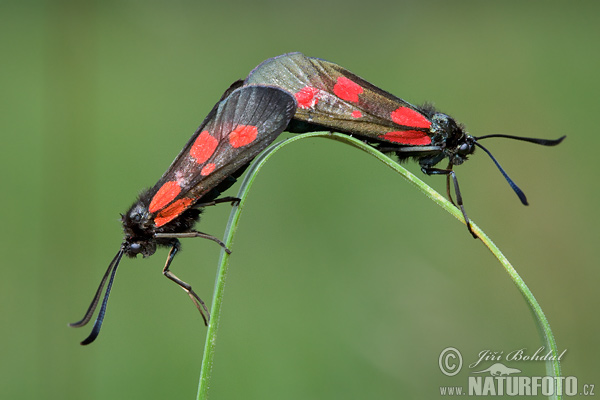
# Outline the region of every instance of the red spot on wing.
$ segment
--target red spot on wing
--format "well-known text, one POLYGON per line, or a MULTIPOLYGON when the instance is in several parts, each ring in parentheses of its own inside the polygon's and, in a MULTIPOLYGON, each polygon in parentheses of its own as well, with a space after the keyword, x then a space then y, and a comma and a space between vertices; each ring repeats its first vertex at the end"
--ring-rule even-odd
POLYGON ((192 203, 194 199, 188 198, 181 198, 171 204, 167 207, 163 209, 155 216, 154 221, 156 227, 162 226, 169 222, 178 216, 186 210, 192 203))
POLYGON ((318 103, 319 99, 318 92, 319 94, 319 89, 310 86, 306 86, 298 92, 295 95, 297 102, 299 108, 305 109, 312 108, 318 103))
POLYGON ((149 208, 149 212, 154 213, 159 210, 162 209, 175 199, 180 192, 181 188, 179 184, 175 181, 169 181, 164 184, 157 192, 152 199, 149 208))
POLYGON ((203 131, 196 139, 190 151, 190 155, 194 158, 196 162, 200 164, 206 162, 214 152, 218 144, 218 140, 210 135, 208 131, 203 131))
POLYGON ((357 110, 354 110, 351 114, 353 118, 361 118, 362 116, 362 115, 361 111, 357 110))
POLYGON ((393 111, 390 116, 393 122, 400 125, 412 127, 417 128, 430 128, 431 123, 425 116, 418 112, 414 110, 407 107, 400 107, 393 111))
POLYGON ((207 163, 202 169, 200 173, 202 176, 206 176, 213 172, 215 170, 216 166, 214 163, 207 163))
POLYGON ((431 139, 425 132, 410 130, 408 131, 395 131, 389 132, 384 135, 380 135, 379 138, 386 140, 390 142, 409 145, 427 145, 431 144, 431 139))
POLYGON ((237 148, 245 146, 251 143, 256 139, 258 131, 256 126, 248 125, 238 125, 229 135, 229 142, 233 148, 237 148))
POLYGON ((339 76, 334 86, 333 91, 340 99, 353 102, 358 102, 359 98, 358 95, 364 92, 361 86, 347 78, 342 76, 339 76))

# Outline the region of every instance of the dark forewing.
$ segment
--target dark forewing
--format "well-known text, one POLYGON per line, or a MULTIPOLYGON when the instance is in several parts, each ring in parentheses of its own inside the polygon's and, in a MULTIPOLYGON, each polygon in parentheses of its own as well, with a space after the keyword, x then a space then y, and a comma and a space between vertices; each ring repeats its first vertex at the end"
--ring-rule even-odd
POLYGON ((275 87, 250 85, 234 90, 214 108, 160 180, 151 191, 149 209, 154 216, 157 227, 169 222, 195 203, 199 199, 231 174, 248 163, 274 140, 285 128, 294 114, 296 103, 293 97, 287 92, 275 87))
POLYGON ((307 57, 300 53, 290 53, 267 60, 254 69, 246 79, 246 84, 266 84, 278 86, 292 93, 296 98, 298 106, 294 119, 303 121, 333 130, 375 138, 379 140, 408 145, 428 145, 432 142, 427 134, 432 122, 419 109, 399 98, 373 85, 336 64, 320 59, 307 57))

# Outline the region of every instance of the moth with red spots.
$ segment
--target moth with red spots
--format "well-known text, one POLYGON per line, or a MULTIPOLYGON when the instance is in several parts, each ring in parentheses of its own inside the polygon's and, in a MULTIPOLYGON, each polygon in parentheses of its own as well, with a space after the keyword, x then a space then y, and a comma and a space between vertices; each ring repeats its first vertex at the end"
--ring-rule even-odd
POLYGON ((296 133, 329 130, 348 134, 361 138, 381 151, 395 153, 400 161, 411 158, 419 162, 422 172, 428 175, 447 175, 447 197, 454 203, 450 191, 450 179, 452 178, 458 206, 461 210, 469 230, 475 237, 465 210, 453 166, 462 164, 478 146, 489 155, 524 205, 528 204, 524 193, 509 177, 494 157, 478 141, 485 138, 498 137, 513 139, 548 146, 558 145, 566 137, 550 140, 496 134, 477 137, 469 135, 463 126, 446 114, 436 111, 431 105, 415 106, 377 87, 336 64, 321 59, 308 57, 300 53, 289 53, 265 61, 255 68, 245 80, 245 84, 265 84, 277 86, 293 94, 297 101, 297 111, 287 130, 296 133), (435 168, 445 157, 449 160, 446 168, 435 168))
POLYGON ((295 112, 296 102, 293 96, 280 88, 258 85, 243 86, 239 80, 231 86, 212 110, 156 185, 143 193, 122 218, 125 237, 120 249, 110 264, 83 319, 70 325, 74 327, 81 327, 89 322, 97 306, 105 284, 109 280, 101 308, 91 333, 81 344, 86 345, 94 341, 98 335, 103 321, 114 277, 123 254, 133 258, 140 254, 144 257, 152 256, 159 246, 171 248, 162 273, 185 290, 200 312, 207 325, 209 313, 204 303, 188 284, 178 278, 169 270, 172 260, 180 248, 179 238, 200 237, 213 240, 229 251, 218 238, 192 229, 198 220, 203 207, 223 202, 234 202, 239 200, 233 197, 217 198, 220 194, 234 183, 255 156, 263 150, 285 129, 295 112))

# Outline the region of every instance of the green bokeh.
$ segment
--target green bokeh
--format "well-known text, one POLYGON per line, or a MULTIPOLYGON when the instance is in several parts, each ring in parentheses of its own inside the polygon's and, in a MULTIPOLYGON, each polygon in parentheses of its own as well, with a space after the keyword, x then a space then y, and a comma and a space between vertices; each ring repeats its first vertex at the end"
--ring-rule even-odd
MULTIPOLYGON (((553 139, 567 133, 568 139, 556 149, 491 139, 486 144, 528 196, 531 206, 523 207, 488 158, 480 152, 457 170, 470 217, 492 237, 528 283, 548 317, 560 349, 568 349, 562 364, 563 374, 600 387, 599 347, 598 230, 596 152, 600 142, 596 117, 600 92, 598 2, 339 1, 332 2, 64 1, 0 2, 2 177, 2 242, 0 396, 4 399, 195 399, 206 328, 187 296, 161 275, 166 250, 146 260, 124 260, 116 279, 103 333, 95 344, 84 349, 77 344, 90 331, 66 326, 82 316, 105 268, 120 244, 119 212, 124 212, 142 188, 153 185, 228 85, 268 57, 295 50, 335 62, 414 104, 428 100, 466 125, 472 134, 505 133, 553 139)), ((259 176, 252 190, 235 240, 211 392, 212 399, 360 399, 437 398, 440 385, 466 385, 468 369, 451 379, 440 372, 437 357, 445 347, 458 347, 469 364, 481 350, 509 351, 526 347, 531 353, 541 345, 533 320, 521 296, 494 258, 454 220, 380 163, 351 147, 320 139, 301 142, 277 153, 259 176)), ((213 242, 188 239, 172 269, 208 301, 211 297, 219 249, 213 242)), ((224 205, 207 210, 199 229, 221 237, 230 209, 224 205)), ((543 363, 505 363, 529 376, 544 374, 543 363)), ((445 179, 425 176, 426 181, 443 193, 445 179)))

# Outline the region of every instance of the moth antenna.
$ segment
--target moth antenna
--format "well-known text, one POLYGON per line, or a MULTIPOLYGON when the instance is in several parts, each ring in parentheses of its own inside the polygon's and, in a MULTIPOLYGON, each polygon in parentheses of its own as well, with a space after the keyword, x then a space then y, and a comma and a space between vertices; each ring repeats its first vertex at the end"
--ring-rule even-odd
POLYGON ((558 139, 554 140, 534 138, 515 136, 511 135, 497 134, 489 134, 491 135, 486 135, 478 137, 474 137, 477 141, 482 139, 491 138, 506 138, 510 139, 523 141, 541 145, 548 146, 555 146, 561 143, 566 137, 566 134, 558 139))
POLYGON ((118 265, 124 253, 123 247, 121 248, 109 265, 104 275, 92 301, 82 320, 69 324, 72 327, 81 327, 87 324, 90 320, 97 306, 104 286, 110 274, 110 278, 102 304, 101 308, 91 333, 86 339, 81 342, 81 345, 86 345, 92 343, 97 337, 100 331, 103 322, 110 293, 118 265))
MULTIPOLYGON (((479 147, 486 152, 495 164, 509 184, 513 190, 517 195, 521 201, 523 205, 528 205, 527 199, 524 193, 514 182, 508 175, 495 158, 485 147, 476 142, 475 141, 475 145, 479 147)), ((530 139, 528 138, 519 138, 522 139, 530 139)))
POLYGON ((111 271, 115 264, 119 265, 118 264, 123 254, 123 249, 120 249, 116 256, 114 257, 109 266, 102 279, 93 299, 84 316, 80 321, 73 323, 68 324, 71 327, 81 327, 86 325, 90 321, 93 314, 97 306, 102 290, 111 271))

